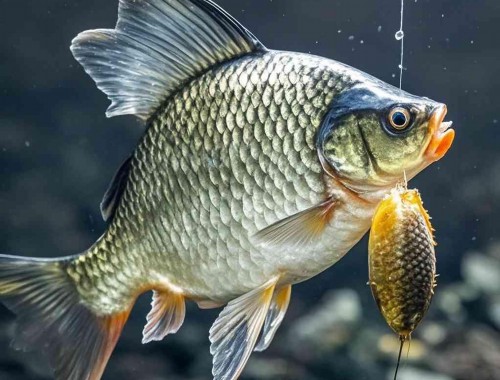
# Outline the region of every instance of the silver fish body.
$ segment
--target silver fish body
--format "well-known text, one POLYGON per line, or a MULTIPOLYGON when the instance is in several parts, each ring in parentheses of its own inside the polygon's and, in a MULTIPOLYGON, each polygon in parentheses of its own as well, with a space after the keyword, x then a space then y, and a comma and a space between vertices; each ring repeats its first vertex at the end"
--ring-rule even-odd
MULTIPOLYGON (((154 117, 132 160, 129 179, 123 197, 107 232, 90 252, 106 262, 116 262, 111 275, 103 276, 99 270, 85 269, 94 266, 91 256, 75 266, 74 271, 87 275, 80 285, 82 294, 89 294, 89 303, 98 309, 126 307, 138 289, 152 281, 166 281, 194 299, 225 302, 256 287, 277 274, 283 283, 295 283, 310 278, 338 261, 367 231, 375 204, 371 202, 345 203, 321 238, 304 247, 279 250, 262 246, 252 241, 252 235, 277 221, 323 202, 331 191, 315 146, 315 134, 336 94, 361 80, 359 72, 329 60, 297 53, 270 52, 254 57, 246 57, 211 70, 179 92, 154 117), (96 303, 96 282, 102 282, 103 304, 96 303), (124 289, 129 292, 130 298, 124 297, 124 289)), ((350 199, 341 189, 336 189, 338 197, 350 199)))

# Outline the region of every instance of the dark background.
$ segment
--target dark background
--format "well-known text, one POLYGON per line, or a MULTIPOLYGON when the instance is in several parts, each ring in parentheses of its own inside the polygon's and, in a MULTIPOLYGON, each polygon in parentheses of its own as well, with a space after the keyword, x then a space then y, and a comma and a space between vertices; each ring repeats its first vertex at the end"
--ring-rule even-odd
MULTIPOLYGON (((499 95, 500 73, 500 2, 496 0, 405 0, 405 90, 446 103, 457 132, 456 142, 447 157, 421 174, 411 185, 420 189, 437 231, 439 283, 431 311, 415 334, 400 380, 500 380, 500 134, 499 95)), ((131 117, 105 119, 104 112, 109 102, 71 56, 69 49, 71 39, 82 30, 115 26, 118 0, 0 0, 0 252, 27 256, 54 257, 84 252, 102 233, 105 227, 98 210, 99 202, 115 170, 133 149, 144 129, 131 117)), ((364 239, 345 259, 321 275, 296 287, 288 315, 269 351, 253 355, 242 379, 310 379, 365 380, 390 378, 397 353, 397 341, 378 312, 367 285, 367 243, 364 239)), ((400 46, 393 36, 399 28, 399 0, 218 0, 220 4, 242 22, 269 48, 307 52, 343 61, 397 86, 400 46)), ((163 342, 142 346, 140 340, 150 296, 140 299, 103 379, 209 379, 211 358, 209 354, 208 330, 218 311, 201 311, 190 305, 183 329, 163 342)), ((12 332, 12 313, 0 308, 0 380, 50 379, 43 360, 32 354, 22 354, 7 348, 12 332)))

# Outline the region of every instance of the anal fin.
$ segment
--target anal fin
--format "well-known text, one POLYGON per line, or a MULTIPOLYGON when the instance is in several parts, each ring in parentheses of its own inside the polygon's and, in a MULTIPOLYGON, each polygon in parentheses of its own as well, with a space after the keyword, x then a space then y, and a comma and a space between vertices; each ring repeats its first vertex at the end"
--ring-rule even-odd
POLYGON ((211 352, 213 356, 213 372, 214 380, 232 380, 238 378, 250 356, 253 350, 265 320, 273 295, 277 279, 277 277, 256 289, 230 302, 223 310, 215 322, 210 330, 211 352))
POLYGON ((147 317, 147 323, 144 329, 142 343, 146 344, 152 341, 160 341, 169 334, 173 334, 177 332, 183 323, 185 316, 185 301, 183 295, 166 290, 155 290, 153 294, 152 309, 147 317))
POLYGON ((291 294, 291 285, 287 285, 275 290, 265 321, 261 336, 254 350, 260 352, 267 349, 272 341, 277 331, 283 320, 289 305, 291 294))

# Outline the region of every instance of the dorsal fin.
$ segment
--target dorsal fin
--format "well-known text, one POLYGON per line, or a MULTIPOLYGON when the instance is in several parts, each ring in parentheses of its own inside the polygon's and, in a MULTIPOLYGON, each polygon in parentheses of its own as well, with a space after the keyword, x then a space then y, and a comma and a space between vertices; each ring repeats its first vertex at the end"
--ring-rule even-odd
POLYGON ((79 34, 72 42, 71 50, 75 58, 112 102, 106 113, 108 117, 129 114, 133 114, 143 120, 147 120, 169 96, 173 94, 189 80, 198 76, 209 68, 219 63, 266 48, 253 35, 233 18, 210 0, 120 0, 116 29, 89 30, 79 34))
POLYGON ((130 168, 132 157, 129 157, 121 166, 117 171, 114 176, 106 192, 100 205, 101 213, 104 221, 109 221, 113 216, 115 212, 126 186, 128 176, 130 168))

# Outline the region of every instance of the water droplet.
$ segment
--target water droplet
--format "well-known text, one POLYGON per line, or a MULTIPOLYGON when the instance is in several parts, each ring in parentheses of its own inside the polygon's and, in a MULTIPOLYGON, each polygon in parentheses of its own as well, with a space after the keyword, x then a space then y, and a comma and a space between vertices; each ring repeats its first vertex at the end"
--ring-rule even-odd
POLYGON ((398 39, 398 41, 403 39, 404 37, 404 31, 402 30, 400 30, 396 32, 395 37, 397 41, 398 39))
POLYGON ((392 78, 395 78, 396 76, 396 74, 394 72, 392 75, 392 78))
POLYGON ((351 34, 348 38, 349 41, 350 39, 350 41, 354 40, 355 37, 352 35, 351 34))
POLYGON ((473 44, 474 44, 474 40, 471 40, 470 43, 473 44))
POLYGON ((378 32, 381 32, 382 28, 382 27, 380 24, 377 29, 378 32))
POLYGON ((340 29, 336 32, 339 34, 343 31, 340 29))
POLYGON ((364 44, 364 40, 360 40, 360 44, 364 44))
POLYGON ((31 144, 30 141, 25 141, 25 145, 26 147, 30 147, 31 144))

